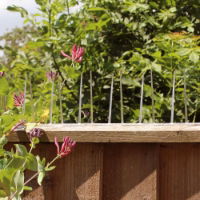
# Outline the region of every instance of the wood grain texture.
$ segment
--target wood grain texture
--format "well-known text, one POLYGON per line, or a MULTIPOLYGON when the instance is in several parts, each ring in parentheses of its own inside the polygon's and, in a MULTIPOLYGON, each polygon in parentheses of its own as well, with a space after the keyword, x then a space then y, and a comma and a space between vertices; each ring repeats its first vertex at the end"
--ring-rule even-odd
POLYGON ((160 178, 159 185, 160 187, 159 192, 160 196, 160 200, 200 200, 200 144, 166 144, 160 146, 160 172, 159 176, 160 178))
MULTIPOLYGON (((44 181, 43 186, 39 187, 36 183, 36 181, 31 183, 34 189, 32 192, 26 193, 23 199, 26 200, 89 200, 102 200, 101 188, 102 166, 103 153, 103 149, 101 144, 78 144, 75 150, 72 154, 65 158, 59 160, 56 164, 56 169, 48 174, 44 181)), ((52 155, 55 155, 55 147, 51 144, 42 144, 42 147, 40 149, 42 155, 46 154, 47 158, 52 158, 52 155)))
MULTIPOLYGON (((73 153, 67 157, 59 160, 56 164, 56 170, 48 173, 41 187, 34 181, 28 184, 33 187, 33 191, 25 193, 23 200, 53 200, 57 199, 62 200, 200 200, 200 144, 196 143, 174 144, 149 144, 140 143, 136 144, 132 143, 124 144, 123 143, 109 144, 78 143, 73 153)), ((45 156, 50 161, 55 154, 55 146, 50 143, 41 143, 35 153, 39 153, 41 156, 45 156)), ((26 172, 26 180, 30 173, 26 172)))
MULTIPOLYGON (((56 135, 61 142, 64 136, 69 136, 78 142, 92 142, 97 143, 101 142, 106 143, 110 142, 115 143, 142 143, 140 142, 149 143, 169 143, 174 142, 178 143, 187 142, 200 142, 200 124, 180 123, 182 124, 56 124, 42 125, 36 126, 45 130, 46 134, 41 137, 41 141, 48 142, 53 142, 56 135)), ((19 133, 14 133, 9 136, 9 142, 24 141, 28 141, 27 135, 23 132, 17 132, 19 133)))
POLYGON ((106 200, 157 200, 157 188, 158 150, 159 150, 158 145, 154 144, 106 144, 104 150, 104 162, 103 185, 103 199, 106 200))

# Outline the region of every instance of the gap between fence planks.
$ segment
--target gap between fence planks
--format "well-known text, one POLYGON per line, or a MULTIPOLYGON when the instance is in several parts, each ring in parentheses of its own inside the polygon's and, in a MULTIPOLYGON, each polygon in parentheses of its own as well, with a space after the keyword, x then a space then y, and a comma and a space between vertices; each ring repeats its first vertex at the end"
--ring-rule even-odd
MULTIPOLYGON (((69 136, 74 140, 78 142, 105 143, 164 143, 179 143, 196 142, 200 142, 200 123, 176 123, 172 124, 41 124, 37 126, 45 131, 45 134, 41 138, 41 142, 53 142, 56 135, 58 139, 61 142, 64 136, 69 136)), ((28 141, 28 136, 24 132, 20 131, 12 134, 8 136, 9 142, 24 142, 28 141)))

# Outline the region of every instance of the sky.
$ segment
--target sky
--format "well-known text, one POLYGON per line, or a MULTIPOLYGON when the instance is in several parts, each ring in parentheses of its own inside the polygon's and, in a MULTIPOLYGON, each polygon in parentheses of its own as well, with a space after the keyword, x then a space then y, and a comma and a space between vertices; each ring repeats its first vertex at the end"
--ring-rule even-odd
POLYGON ((0 35, 1 35, 9 31, 13 28, 22 26, 23 24, 23 18, 21 18, 20 14, 15 12, 11 12, 6 10, 7 6, 13 5, 20 6, 26 9, 28 12, 33 13, 37 11, 37 5, 34 0, 0 0, 0 35))
MULTIPOLYGON (((8 11, 6 8, 9 6, 14 5, 22 7, 26 9, 30 14, 37 13, 38 11, 38 6, 35 2, 35 0, 0 0, 0 36, 10 31, 14 28, 18 27, 22 27, 24 19, 21 17, 20 13, 8 11)), ((70 12, 75 12, 81 9, 82 4, 80 2, 79 5, 73 6, 75 7, 70 8, 70 12)), ((0 56, 4 55, 3 54, 3 52, 1 49, 0 51, 0 56)), ((2 45, 5 43, 2 41, 0 41, 0 45, 2 45)))
MULTIPOLYGON (((25 8, 29 13, 37 13, 38 10, 37 9, 38 5, 36 4, 34 0, 0 0, 0 35, 1 35, 11 30, 16 27, 21 27, 23 24, 23 20, 24 20, 19 13, 15 12, 11 12, 7 10, 6 11, 7 6, 15 5, 18 6, 25 8)), ((75 7, 70 8, 70 12, 75 12, 81 9, 82 4, 80 2, 79 5, 73 6, 75 7)))

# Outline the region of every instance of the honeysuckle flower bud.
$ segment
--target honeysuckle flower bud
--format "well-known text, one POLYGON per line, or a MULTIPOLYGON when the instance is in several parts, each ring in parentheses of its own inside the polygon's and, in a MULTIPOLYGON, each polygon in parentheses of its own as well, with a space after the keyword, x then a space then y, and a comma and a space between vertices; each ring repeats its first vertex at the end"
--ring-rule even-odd
POLYGON ((18 95, 14 94, 14 106, 18 107, 19 106, 23 106, 25 100, 24 95, 24 93, 22 92, 18 95))
POLYGON ((57 156, 58 154, 61 158, 66 156, 71 153, 76 144, 77 143, 68 137, 64 137, 63 142, 61 146, 61 150, 59 145, 57 139, 57 138, 56 136, 54 139, 54 142, 57 149, 57 156))
POLYGON ((61 54, 65 57, 66 57, 74 62, 80 63, 82 61, 84 53, 84 48, 80 47, 76 45, 73 45, 71 52, 72 56, 70 56, 67 54, 63 52, 65 51, 61 51, 61 54))
POLYGON ((25 129, 25 125, 26 121, 24 120, 22 120, 16 124, 11 130, 11 132, 17 132, 15 131, 20 130, 25 129))
POLYGON ((44 132, 44 130, 39 128, 32 128, 28 133, 28 136, 29 134, 30 138, 37 137, 41 137, 44 132))
POLYGON ((56 80, 58 76, 57 72, 49 71, 51 72, 47 72, 46 75, 49 81, 55 81, 56 80))
POLYGON ((5 72, 0 72, 0 77, 3 77, 5 74, 5 72))

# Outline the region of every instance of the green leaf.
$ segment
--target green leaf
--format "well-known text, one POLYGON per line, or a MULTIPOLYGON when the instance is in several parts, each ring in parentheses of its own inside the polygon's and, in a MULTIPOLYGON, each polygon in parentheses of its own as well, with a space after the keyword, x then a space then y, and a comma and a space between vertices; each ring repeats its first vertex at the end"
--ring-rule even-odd
POLYGON ((39 172, 39 174, 37 180, 38 184, 41 185, 43 180, 45 176, 45 172, 39 172))
POLYGON ((48 1, 46 0, 35 0, 36 3, 41 6, 46 5, 48 1))
POLYGON ((24 184, 24 173, 19 170, 18 169, 13 179, 14 183, 15 191, 17 191, 16 195, 21 194, 23 192, 24 184))
POLYGON ((0 78, 0 95, 4 95, 3 96, 8 94, 9 89, 9 85, 7 80, 5 79, 7 78, 0 78))
POLYGON ((32 141, 33 145, 39 144, 40 141, 39 138, 35 137, 31 139, 33 140, 32 141))
POLYGON ((32 171, 37 171, 38 167, 37 159, 36 158, 33 154, 29 153, 27 157, 25 158, 27 158, 26 165, 27 169, 31 170, 32 171))
POLYGON ((43 41, 39 41, 35 42, 31 41, 27 43, 27 47, 31 49, 36 49, 36 48, 44 46, 45 43, 43 41))
MULTIPOLYGON (((5 165, 5 159, 0 159, 0 169, 3 169, 5 165)), ((4 154, 1 155, 0 153, 0 157, 1 156, 4 154)))
POLYGON ((39 156, 36 156, 37 161, 38 165, 38 174, 39 172, 38 179, 37 180, 39 185, 41 185, 42 181, 45 176, 45 161, 44 157, 42 161, 39 156))
POLYGON ((190 53, 191 51, 191 49, 187 48, 184 48, 180 49, 177 53, 178 55, 183 56, 184 56, 190 53))
POLYGON ((26 186, 25 187, 24 185, 23 190, 28 191, 32 191, 32 187, 26 186))
POLYGON ((57 167, 55 166, 49 166, 51 167, 47 167, 46 166, 45 171, 51 171, 55 169, 57 167))
POLYGON ((161 73, 161 65, 154 63, 152 63, 152 69, 157 72, 160 73, 161 73))
POLYGON ((99 7, 95 7, 93 8, 89 8, 88 11, 106 11, 106 9, 104 8, 99 7))
POLYGON ((17 170, 18 169, 11 168, 7 168, 5 169, 1 169, 0 172, 0 190, 3 190, 7 195, 8 196, 10 195, 11 189, 11 184, 13 180, 13 178, 17 170))
POLYGON ((195 63, 197 63, 199 60, 199 56, 196 52, 192 52, 189 57, 189 61, 190 60, 195 63))
POLYGON ((14 12, 19 12, 21 15, 21 17, 24 17, 28 15, 27 9, 26 11, 23 7, 16 6, 14 5, 10 6, 9 7, 8 5, 7 10, 14 12))
POLYGON ((16 150, 17 155, 26 157, 28 153, 26 147, 23 145, 19 144, 15 144, 16 150))
POLYGON ((25 162, 26 158, 21 156, 15 155, 14 156, 11 161, 9 165, 10 168, 17 169, 21 167, 22 167, 25 162))
POLYGON ((0 200, 8 200, 8 199, 7 195, 5 191, 0 189, 0 200))
POLYGON ((152 54, 150 55, 156 58, 161 58, 161 52, 159 51, 157 51, 152 54))
POLYGON ((132 2, 134 3, 129 2, 125 8, 125 10, 126 10, 132 13, 136 13, 138 10, 138 12, 142 12, 148 10, 149 9, 149 5, 147 4, 145 4, 137 2, 138 3, 132 2))
MULTIPOLYGON (((3 148, 5 144, 7 144, 8 141, 6 136, 5 135, 1 137, 0 138, 0 149, 2 149, 3 148)), ((0 153, 0 155, 1 155, 1 154, 0 153)))

